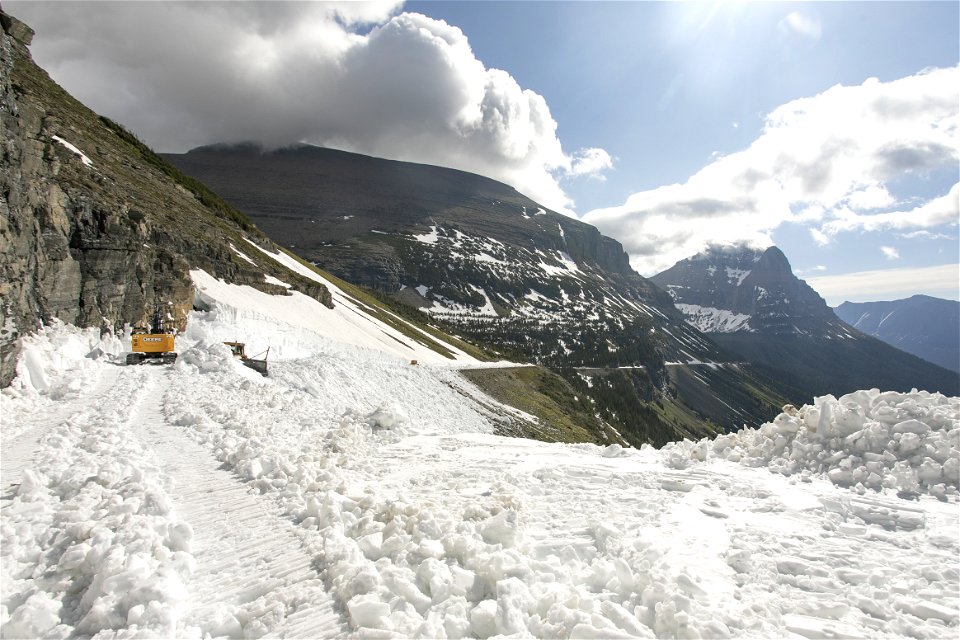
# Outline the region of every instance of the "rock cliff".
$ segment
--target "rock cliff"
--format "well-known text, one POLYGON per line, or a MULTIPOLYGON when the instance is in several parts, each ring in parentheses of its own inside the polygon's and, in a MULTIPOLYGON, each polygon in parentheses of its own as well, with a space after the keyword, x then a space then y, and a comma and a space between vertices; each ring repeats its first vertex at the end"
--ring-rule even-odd
POLYGON ((34 32, 21 22, 0 10, 0 133, 3 141, 0 168, 0 386, 12 379, 21 336, 56 318, 75 325, 116 327, 145 320, 157 304, 171 304, 174 317, 182 321, 194 298, 188 270, 198 268, 237 284, 247 284, 272 293, 285 293, 284 287, 265 283, 264 274, 274 275, 330 306, 330 295, 324 288, 287 271, 264 256, 252 255, 258 265, 243 259, 233 247, 243 251, 245 236, 276 249, 247 219, 198 182, 185 177, 120 126, 92 112, 59 87, 33 62, 27 47, 34 32))

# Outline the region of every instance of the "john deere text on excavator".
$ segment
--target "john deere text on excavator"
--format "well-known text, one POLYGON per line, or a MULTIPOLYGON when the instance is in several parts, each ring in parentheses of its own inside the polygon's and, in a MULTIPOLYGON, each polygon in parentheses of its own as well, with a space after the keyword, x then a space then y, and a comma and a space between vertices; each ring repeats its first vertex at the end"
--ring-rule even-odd
POLYGON ((175 351, 175 330, 167 328, 159 305, 154 314, 151 327, 145 327, 139 326, 134 329, 131 336, 132 352, 127 355, 126 364, 141 364, 146 362, 166 364, 172 363, 176 360, 178 355, 175 351))

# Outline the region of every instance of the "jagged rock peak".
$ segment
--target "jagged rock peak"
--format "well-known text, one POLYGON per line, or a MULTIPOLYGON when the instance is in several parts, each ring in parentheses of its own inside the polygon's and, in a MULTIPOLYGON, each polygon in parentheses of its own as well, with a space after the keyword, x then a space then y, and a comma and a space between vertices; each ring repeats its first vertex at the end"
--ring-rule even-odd
POLYGON ((768 333, 797 333, 819 328, 833 320, 829 307, 817 293, 793 274, 789 261, 781 250, 775 246, 759 249, 743 245, 731 246, 713 246, 653 277, 654 282, 667 290, 689 321, 703 331, 711 333, 722 333, 752 331, 768 333))

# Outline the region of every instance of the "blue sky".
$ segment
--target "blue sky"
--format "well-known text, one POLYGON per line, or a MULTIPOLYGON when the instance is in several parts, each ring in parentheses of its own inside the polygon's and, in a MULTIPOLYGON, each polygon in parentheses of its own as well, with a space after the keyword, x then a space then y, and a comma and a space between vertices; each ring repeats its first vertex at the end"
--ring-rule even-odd
MULTIPOLYGON (((837 84, 857 85, 872 77, 891 82, 930 67, 951 67, 958 63, 959 3, 828 3, 464 2, 408 2, 404 7, 455 24, 465 31, 477 56, 489 66, 507 69, 522 85, 544 95, 558 124, 558 135, 566 147, 601 147, 616 159, 613 170, 605 172, 603 181, 584 177, 563 183, 581 213, 622 203, 632 192, 682 181, 710 162, 712 155, 744 149, 761 134, 766 114, 790 100, 816 95, 837 84), (810 34, 784 28, 783 20, 794 12, 810 18, 810 34)), ((787 223, 774 231, 772 238, 806 277, 907 267, 927 267, 958 262, 956 223, 930 230, 946 238, 905 237, 892 231, 846 232, 829 244, 820 245, 800 225, 787 223)), ((957 178, 957 164, 922 179, 907 180, 899 192, 905 197, 932 197, 947 193, 957 178)), ((957 285, 936 291, 944 297, 958 298, 957 285)))
POLYGON ((552 208, 576 215, 623 242, 637 271, 649 276, 712 242, 775 243, 829 302, 898 298, 918 292, 957 299, 959 250, 957 236, 960 3, 404 2, 385 0, 369 3, 54 3, 13 1, 3 5, 38 30, 31 51, 52 76, 91 107, 121 121, 160 151, 179 151, 210 142, 253 140, 276 146, 303 141, 385 157, 457 167, 502 180, 552 208))

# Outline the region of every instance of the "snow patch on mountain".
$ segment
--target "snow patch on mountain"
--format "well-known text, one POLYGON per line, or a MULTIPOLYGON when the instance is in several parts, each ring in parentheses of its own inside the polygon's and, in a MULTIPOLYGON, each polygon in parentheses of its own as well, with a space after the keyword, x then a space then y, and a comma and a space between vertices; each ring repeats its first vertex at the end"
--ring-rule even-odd
POLYGON ((435 244, 438 240, 437 226, 430 226, 430 232, 424 234, 411 236, 417 241, 426 244, 435 244))
POLYGON ((731 333, 739 331, 752 331, 749 325, 750 315, 736 313, 728 310, 690 304, 676 303, 675 305, 684 315, 687 322, 703 333, 731 333))
POLYGON ((87 155, 85 154, 77 147, 63 138, 57 135, 53 135, 52 139, 71 152, 78 156, 84 166, 92 167, 93 163, 87 155))
POLYGON ((726 267, 727 280, 732 283, 735 281, 736 286, 740 286, 745 278, 751 274, 752 270, 737 269, 726 267))

